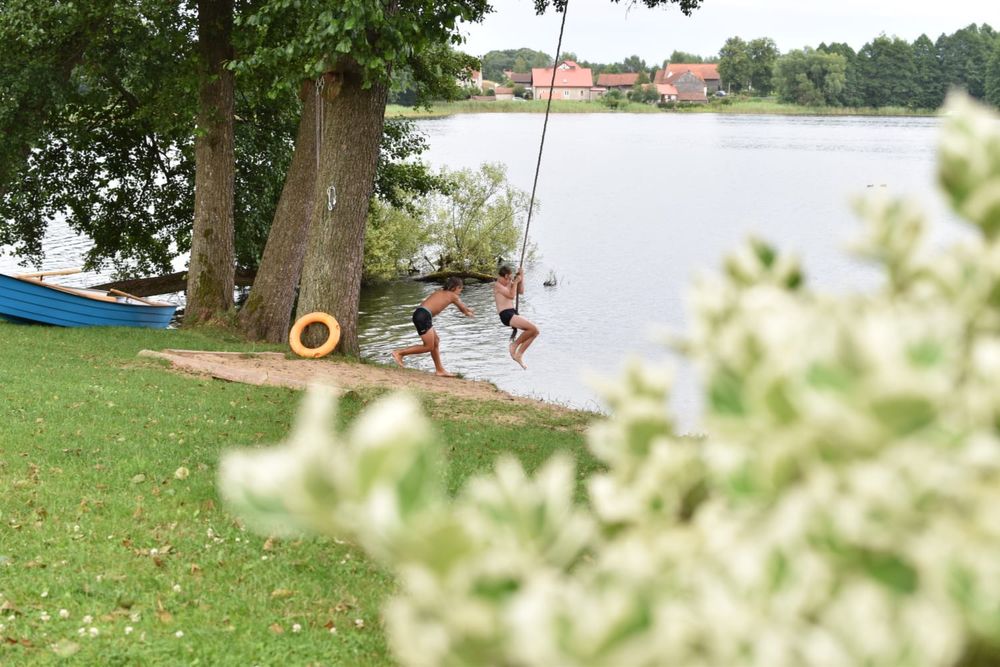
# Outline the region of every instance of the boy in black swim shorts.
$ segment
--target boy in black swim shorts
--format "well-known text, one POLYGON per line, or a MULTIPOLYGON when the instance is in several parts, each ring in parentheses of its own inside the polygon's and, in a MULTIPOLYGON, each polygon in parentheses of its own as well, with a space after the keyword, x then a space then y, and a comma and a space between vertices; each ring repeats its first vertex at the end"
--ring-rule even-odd
POLYGON ((511 327, 522 332, 517 339, 511 343, 509 349, 510 355, 522 368, 526 368, 523 359, 523 354, 539 334, 537 326, 525 318, 519 315, 515 305, 516 295, 524 293, 523 270, 519 269, 516 275, 512 276, 513 270, 507 265, 500 267, 497 280, 494 284, 494 293, 498 315, 503 325, 511 327))
POLYGON ((453 376, 443 368, 439 354, 439 337, 433 327, 433 317, 450 305, 454 305, 465 315, 469 317, 474 316, 474 312, 465 305, 459 297, 464 287, 463 283, 460 278, 452 277, 447 279, 443 289, 437 290, 424 299, 414 312, 412 317, 412 321, 423 344, 396 350, 391 353, 398 366, 403 367, 403 357, 415 354, 430 353, 435 365, 436 375, 447 377, 453 376))

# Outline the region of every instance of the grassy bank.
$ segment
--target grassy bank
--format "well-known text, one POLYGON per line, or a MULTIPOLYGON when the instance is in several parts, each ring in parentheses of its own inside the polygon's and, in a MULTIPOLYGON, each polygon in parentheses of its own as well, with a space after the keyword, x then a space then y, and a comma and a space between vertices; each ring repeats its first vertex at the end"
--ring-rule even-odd
MULTIPOLYGON (((667 109, 661 109, 657 106, 638 103, 625 103, 615 111, 599 102, 574 102, 553 100, 552 113, 700 113, 782 115, 843 116, 928 116, 937 114, 931 110, 916 110, 900 107, 884 107, 880 108, 856 107, 806 106, 782 103, 773 99, 761 98, 737 99, 712 99, 707 104, 683 104, 667 109)), ((498 102, 482 102, 466 101, 434 104, 430 109, 422 108, 416 109, 389 104, 385 113, 389 117, 426 118, 442 117, 466 113, 544 113, 546 103, 542 100, 521 102, 504 101, 498 102)))
MULTIPOLYGON (((160 362, 135 357, 139 349, 179 348, 229 350, 261 349, 216 332, 64 329, 0 324, 0 556, 0 664, 53 664, 72 654, 82 664, 282 664, 391 665, 380 621, 380 604, 393 589, 393 580, 351 546, 326 539, 270 540, 245 532, 220 504, 214 487, 219 452, 230 447, 274 443, 286 434, 300 398, 300 392, 196 378, 168 372, 160 362)), ((508 403, 423 399, 446 446, 451 487, 489 466, 499 453, 514 453, 531 469, 557 450, 571 450, 586 470, 596 465, 584 452, 582 430, 589 416, 519 408, 514 420, 508 403)), ((343 400, 340 422, 348 424, 378 391, 351 391, 343 400)))

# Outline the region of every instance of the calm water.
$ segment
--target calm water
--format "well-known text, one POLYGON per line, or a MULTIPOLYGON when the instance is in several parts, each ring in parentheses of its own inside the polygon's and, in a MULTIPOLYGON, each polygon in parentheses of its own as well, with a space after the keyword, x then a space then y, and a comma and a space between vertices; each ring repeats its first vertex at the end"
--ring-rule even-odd
MULTIPOLYGON (((532 222, 531 237, 538 247, 539 261, 529 269, 522 313, 539 324, 542 334, 524 358, 530 369, 523 372, 506 354, 507 332, 495 317, 490 286, 468 286, 463 297, 478 315, 468 320, 452 309, 436 319, 445 367, 468 377, 491 380, 507 391, 597 410, 601 405, 582 377, 589 371, 612 376, 630 353, 656 361, 667 354, 649 336, 659 326, 683 328, 685 288, 697 273, 718 267, 721 257, 752 233, 801 254, 812 284, 831 291, 872 286, 876 276, 844 255, 843 246, 858 229, 848 199, 871 188, 916 195, 939 220, 948 216, 933 183, 936 119, 754 117, 750 116, 565 114, 552 116, 537 191, 542 205, 532 222), (553 289, 541 285, 551 269, 560 281, 553 289)), ((432 145, 426 159, 435 166, 476 168, 484 160, 505 163, 511 182, 529 192, 543 116, 530 114, 481 114, 420 122, 432 145)), ((404 283, 365 292, 362 302, 362 350, 367 357, 390 362, 389 350, 418 341, 409 319, 413 308, 432 288, 420 284, 404 283)), ((58 229, 49 236, 46 269, 78 265, 88 242, 58 229)), ((690 371, 680 368, 674 408, 685 425, 694 428, 699 407, 690 371)), ((407 358, 408 365, 431 369, 430 358, 407 358)), ((93 283, 104 277, 91 275, 64 281, 73 284, 93 283)), ((15 267, 13 258, 2 256, 0 271, 15 267)))
MULTIPOLYGON (((537 190, 543 206, 532 222, 531 234, 541 258, 529 271, 522 312, 540 326, 542 334, 524 358, 530 369, 524 372, 506 356, 506 336, 495 315, 489 286, 467 286, 464 297, 478 312, 474 321, 448 311, 438 319, 445 367, 472 377, 492 380, 503 389, 582 407, 600 408, 596 395, 581 378, 589 371, 615 375, 629 353, 657 361, 666 355, 650 334, 660 326, 683 328, 685 288, 698 272, 717 268, 723 255, 752 233, 802 255, 811 283, 828 290, 862 289, 875 283, 873 272, 849 259, 841 249, 858 228, 849 206, 850 197, 873 188, 917 195, 939 218, 948 216, 933 184, 936 119, 739 117, 706 115, 571 115, 552 116, 537 190), (541 284, 551 269, 560 278, 557 288, 545 288, 541 284)), ((542 116, 481 114, 422 122, 432 146, 426 159, 438 166, 474 168, 484 160, 505 163, 513 184, 530 191, 542 116)), ((412 284, 371 291, 363 299, 364 348, 369 356, 387 361, 390 349, 417 340, 409 319, 411 310, 431 288, 412 284)), ((684 424, 694 428, 699 407, 690 370, 681 367, 673 406, 684 424)), ((418 367, 431 369, 430 359, 413 362, 418 367)))

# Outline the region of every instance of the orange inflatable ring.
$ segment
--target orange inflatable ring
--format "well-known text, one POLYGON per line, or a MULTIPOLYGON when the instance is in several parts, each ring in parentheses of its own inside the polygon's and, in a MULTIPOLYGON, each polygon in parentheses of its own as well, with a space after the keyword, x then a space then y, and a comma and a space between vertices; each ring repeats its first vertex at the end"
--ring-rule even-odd
POLYGON ((296 321, 289 334, 289 344, 293 352, 299 356, 307 358, 321 358, 332 352, 339 342, 341 333, 340 325, 335 318, 326 313, 317 311, 303 316, 296 321), (307 326, 318 323, 326 326, 329 332, 328 338, 324 344, 315 348, 306 347, 301 340, 301 335, 307 326))

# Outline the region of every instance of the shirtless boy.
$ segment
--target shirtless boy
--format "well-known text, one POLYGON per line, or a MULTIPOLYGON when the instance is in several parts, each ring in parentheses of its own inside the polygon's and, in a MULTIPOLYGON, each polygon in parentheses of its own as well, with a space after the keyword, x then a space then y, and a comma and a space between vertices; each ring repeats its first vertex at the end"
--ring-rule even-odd
POLYGON ((519 269, 514 276, 511 267, 505 265, 500 268, 498 272, 499 277, 494 284, 494 293, 498 315, 503 325, 511 327, 522 332, 518 338, 511 343, 509 349, 511 357, 523 368, 527 368, 523 361, 523 354, 539 334, 538 327, 525 318, 519 315, 515 305, 515 300, 518 294, 524 294, 523 270, 519 269))
POLYGON ((455 305, 462 313, 468 317, 474 316, 474 312, 465 305, 459 297, 464 287, 463 283, 460 278, 452 277, 447 279, 443 289, 437 290, 424 299, 414 312, 412 317, 412 321, 423 344, 413 346, 398 350, 394 350, 391 354, 398 366, 403 367, 403 357, 415 354, 430 353, 436 369, 436 375, 446 377, 453 377, 443 368, 439 354, 439 337, 432 324, 432 317, 437 315, 449 305, 455 305))

